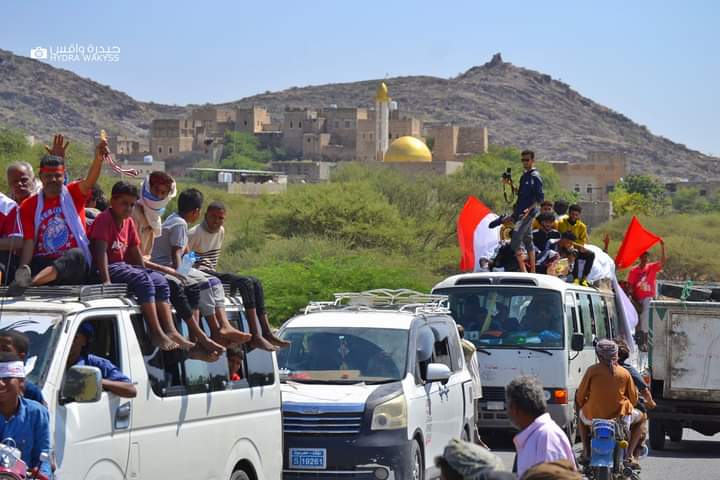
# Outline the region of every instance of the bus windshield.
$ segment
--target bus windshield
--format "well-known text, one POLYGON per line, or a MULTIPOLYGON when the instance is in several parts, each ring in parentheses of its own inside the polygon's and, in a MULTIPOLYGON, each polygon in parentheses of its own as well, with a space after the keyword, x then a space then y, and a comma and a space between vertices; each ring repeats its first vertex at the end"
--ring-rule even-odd
POLYGON ((465 338, 471 341, 479 348, 528 346, 526 347, 563 348, 564 328, 564 318, 560 292, 551 290, 521 287, 454 287, 433 292, 448 295, 452 314, 457 323, 465 328, 465 338))

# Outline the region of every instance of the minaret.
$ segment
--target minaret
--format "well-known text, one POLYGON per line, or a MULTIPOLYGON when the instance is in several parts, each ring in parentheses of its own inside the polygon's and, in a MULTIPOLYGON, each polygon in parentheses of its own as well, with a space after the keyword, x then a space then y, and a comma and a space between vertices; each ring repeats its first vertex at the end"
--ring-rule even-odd
POLYGON ((376 161, 383 161, 384 157, 389 145, 389 109, 391 100, 388 94, 388 89, 386 83, 382 82, 377 87, 375 99, 376 115, 375 135, 376 155, 376 161))

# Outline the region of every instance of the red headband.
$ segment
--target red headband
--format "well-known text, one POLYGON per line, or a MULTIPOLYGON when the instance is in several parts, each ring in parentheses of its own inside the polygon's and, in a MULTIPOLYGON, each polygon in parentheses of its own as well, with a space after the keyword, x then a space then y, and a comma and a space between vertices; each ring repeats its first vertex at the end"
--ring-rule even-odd
POLYGON ((59 173, 64 174, 65 170, 64 166, 57 166, 53 167, 47 166, 45 166, 40 168, 40 173, 59 173))

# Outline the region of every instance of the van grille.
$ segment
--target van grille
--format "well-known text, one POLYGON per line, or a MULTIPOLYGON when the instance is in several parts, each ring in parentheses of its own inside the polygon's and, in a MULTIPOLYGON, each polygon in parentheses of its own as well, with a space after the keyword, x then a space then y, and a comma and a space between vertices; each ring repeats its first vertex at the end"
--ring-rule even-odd
POLYGON ((483 393, 482 401, 505 401, 505 387, 488 387, 482 386, 482 395, 483 393))
POLYGON ((330 414, 310 414, 284 413, 283 418, 283 429, 285 433, 324 434, 339 434, 347 435, 359 433, 362 422, 362 414, 353 413, 349 414, 334 413, 330 414))
POLYGON ((288 402, 283 404, 283 429, 284 433, 325 435, 329 434, 342 435, 351 435, 359 433, 362 423, 365 404, 317 404, 288 402))

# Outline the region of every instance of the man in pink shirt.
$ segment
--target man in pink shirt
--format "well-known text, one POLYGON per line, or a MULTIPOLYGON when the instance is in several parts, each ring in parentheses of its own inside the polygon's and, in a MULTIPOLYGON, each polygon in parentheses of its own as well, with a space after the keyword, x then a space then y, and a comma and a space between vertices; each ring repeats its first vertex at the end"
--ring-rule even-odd
POLYGON ((517 475, 521 478, 525 471, 538 464, 560 460, 567 460, 575 466, 575 456, 567 436, 561 428, 553 421, 548 412, 543 387, 535 377, 529 376, 521 376, 512 380, 506 387, 506 397, 508 404, 508 414, 511 421, 520 431, 513 439, 517 451, 516 463, 517 475))
POLYGON ((647 346, 649 322, 649 309, 651 300, 656 296, 656 277, 659 272, 662 271, 666 262, 666 254, 663 240, 661 240, 661 258, 659 262, 648 262, 649 258, 649 252, 644 252, 640 257, 638 265, 631 269, 628 275, 627 280, 631 290, 632 297, 640 307, 640 317, 636 337, 639 348, 643 351, 647 351, 647 346))

